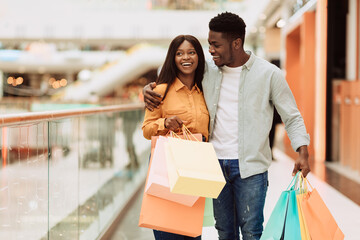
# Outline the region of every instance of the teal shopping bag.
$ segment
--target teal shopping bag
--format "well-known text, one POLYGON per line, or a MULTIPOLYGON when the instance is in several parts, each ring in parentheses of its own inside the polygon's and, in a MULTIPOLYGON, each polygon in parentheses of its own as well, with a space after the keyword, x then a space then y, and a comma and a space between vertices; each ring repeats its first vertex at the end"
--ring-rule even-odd
POLYGON ((287 204, 285 223, 284 236, 280 239, 289 240, 301 240, 301 234, 299 218, 297 202, 296 196, 296 192, 293 187, 292 187, 289 192, 288 205, 287 204))
POLYGON ((264 230, 260 239, 261 240, 295 240, 299 239, 301 240, 300 227, 298 216, 296 197, 295 187, 298 174, 292 179, 292 180, 287 189, 287 190, 282 192, 272 212, 264 230))
POLYGON ((277 202, 275 207, 272 212, 265 228, 260 239, 261 240, 280 240, 283 234, 284 227, 285 223, 286 211, 288 203, 289 197, 289 191, 283 191, 280 196, 277 202))

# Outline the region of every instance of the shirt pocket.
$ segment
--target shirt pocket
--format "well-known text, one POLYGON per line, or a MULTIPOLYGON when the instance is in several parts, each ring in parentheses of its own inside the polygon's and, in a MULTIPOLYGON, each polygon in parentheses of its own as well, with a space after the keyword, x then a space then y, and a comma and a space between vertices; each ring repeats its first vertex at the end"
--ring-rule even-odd
POLYGON ((176 116, 180 118, 180 119, 184 121, 188 120, 188 114, 189 114, 187 110, 183 108, 178 108, 180 109, 170 109, 164 110, 164 117, 168 118, 169 117, 176 116))

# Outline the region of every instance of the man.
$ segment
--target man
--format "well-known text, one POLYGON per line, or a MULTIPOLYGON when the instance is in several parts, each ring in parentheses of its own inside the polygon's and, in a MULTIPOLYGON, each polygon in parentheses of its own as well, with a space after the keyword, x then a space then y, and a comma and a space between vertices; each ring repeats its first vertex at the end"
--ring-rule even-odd
MULTIPOLYGON (((216 222, 215 226, 220 240, 230 240, 239 239, 239 226, 244 240, 260 239, 263 229, 263 212, 268 183, 268 169, 271 163, 272 159, 269 143, 269 134, 272 124, 274 105, 282 119, 294 150, 299 153, 294 166, 293 175, 300 170, 305 177, 310 170, 308 162, 308 152, 309 136, 306 131, 303 120, 297 108, 294 98, 280 69, 250 52, 243 49, 245 37, 245 23, 238 15, 226 12, 213 17, 209 24, 210 31, 208 36, 209 48, 213 61, 207 63, 202 84, 205 98, 210 117, 209 132, 209 138, 215 149, 227 183, 218 198, 214 200, 214 214, 216 222)), ((158 96, 151 91, 151 86, 147 85, 144 89, 145 102, 149 109, 157 106, 160 100, 155 100, 158 96)))

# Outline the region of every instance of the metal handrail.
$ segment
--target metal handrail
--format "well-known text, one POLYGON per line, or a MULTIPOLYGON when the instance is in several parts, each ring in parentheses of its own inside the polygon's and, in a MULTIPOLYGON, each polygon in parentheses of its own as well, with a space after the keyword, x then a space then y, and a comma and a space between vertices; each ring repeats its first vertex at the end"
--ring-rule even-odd
POLYGON ((12 114, 0 115, 0 127, 4 127, 16 125, 20 125, 34 123, 44 121, 50 121, 55 120, 72 117, 76 117, 94 114, 113 112, 118 112, 143 109, 144 107, 144 103, 132 103, 130 104, 126 104, 109 106, 88 108, 76 109, 68 110, 46 111, 42 112, 20 113, 12 114))

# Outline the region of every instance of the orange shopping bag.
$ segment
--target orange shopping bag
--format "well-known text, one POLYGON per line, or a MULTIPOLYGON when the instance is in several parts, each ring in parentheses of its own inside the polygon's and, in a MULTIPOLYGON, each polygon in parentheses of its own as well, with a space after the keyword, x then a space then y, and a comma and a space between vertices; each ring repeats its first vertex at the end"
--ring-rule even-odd
MULTIPOLYGON (((204 212, 205 202, 205 198, 200 197, 192 207, 187 206, 150 195, 144 191, 139 221, 139 226, 142 227, 174 233, 192 237, 196 237, 202 234, 204 212)), ((153 159, 153 153, 154 149, 152 149, 150 164, 153 159)), ((148 172, 147 181, 149 176, 149 170, 148 172)))
POLYGON ((301 236, 301 240, 311 240, 311 238, 308 229, 307 224, 305 220, 301 204, 302 201, 308 192, 306 181, 303 176, 301 172, 300 173, 298 177, 298 181, 297 182, 299 186, 297 192, 296 191, 296 196, 298 211, 300 227, 301 236))
MULTIPOLYGON (((167 142, 167 138, 163 136, 157 137, 152 137, 152 142, 156 142, 153 153, 151 164, 149 166, 149 174, 146 186, 145 187, 145 192, 148 194, 188 206, 193 206, 194 204, 199 198, 198 196, 193 196, 181 194, 173 193, 170 192, 170 188, 168 175, 167 171, 165 151, 165 143, 167 142)), ((201 139, 201 134, 199 136, 201 139)))
POLYGON ((316 240, 344 240, 344 235, 342 231, 341 231, 332 215, 316 189, 312 189, 312 192, 308 191, 307 194, 304 194, 304 197, 301 202, 301 207, 305 220, 311 239, 316 240))
POLYGON ((306 223, 302 208, 301 206, 301 202, 304 197, 305 194, 303 193, 296 195, 297 201, 298 210, 299 218, 300 227, 301 237, 302 240, 311 240, 311 239, 308 228, 307 223, 306 223))

